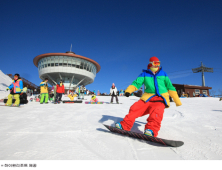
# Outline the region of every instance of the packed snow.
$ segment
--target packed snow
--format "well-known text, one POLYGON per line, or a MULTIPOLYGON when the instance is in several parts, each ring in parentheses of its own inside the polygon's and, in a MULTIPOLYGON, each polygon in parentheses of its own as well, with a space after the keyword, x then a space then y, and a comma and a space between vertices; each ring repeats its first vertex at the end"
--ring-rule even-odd
MULTIPOLYGON (((158 137, 167 139, 184 141, 184 145, 178 148, 172 147, 168 147, 155 143, 140 140, 112 133, 102 125, 105 124, 114 126, 114 123, 122 120, 128 112, 131 105, 140 99, 134 96, 126 97, 119 97, 120 104, 85 104, 85 101, 89 101, 91 96, 85 96, 83 103, 65 104, 44 104, 40 105, 39 102, 30 102, 20 107, 14 107, 0 106, 0 134, 1 138, 0 143, 0 160, 222 160, 222 126, 221 122, 222 118, 222 102, 217 98, 206 97, 188 98, 181 98, 182 106, 176 107, 174 102, 171 102, 171 107, 165 110, 161 128, 158 137)), ((148 115, 137 119, 132 129, 133 132, 143 133, 148 115)), ((10 83, 8 80, 4 79, 4 75, 0 74, 0 96, 5 98, 5 90, 10 83)), ((111 96, 97 96, 99 101, 110 102, 111 96)))

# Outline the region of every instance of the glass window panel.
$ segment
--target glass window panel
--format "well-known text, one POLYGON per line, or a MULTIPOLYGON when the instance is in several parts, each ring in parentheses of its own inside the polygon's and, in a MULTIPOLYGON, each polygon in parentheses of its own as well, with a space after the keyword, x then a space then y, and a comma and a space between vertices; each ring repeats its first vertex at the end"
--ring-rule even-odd
POLYGON ((80 69, 83 69, 84 62, 83 64, 82 60, 80 64, 80 69))
POLYGON ((72 58, 72 64, 73 64, 77 63, 75 62, 75 58, 72 58))
POLYGON ((48 63, 48 67, 50 67, 50 63, 48 63))
POLYGON ((68 57, 68 67, 71 67, 72 65, 72 57, 68 57))
POLYGON ((57 63, 55 63, 55 66, 59 66, 59 64, 57 63))
POLYGON ((54 63, 51 63, 51 67, 54 67, 54 63))
POLYGON ((76 58, 76 65, 80 65, 81 61, 81 60, 76 58))
POLYGON ((62 66, 63 62, 63 56, 59 56, 59 65, 62 66))
POLYGON ((55 63, 57 63, 59 62, 59 56, 55 56, 55 61, 54 59, 55 63))
POLYGON ((45 67, 47 67, 47 64, 45 64, 45 67))
POLYGON ((51 58, 51 63, 54 63, 54 56, 49 57, 51 58))

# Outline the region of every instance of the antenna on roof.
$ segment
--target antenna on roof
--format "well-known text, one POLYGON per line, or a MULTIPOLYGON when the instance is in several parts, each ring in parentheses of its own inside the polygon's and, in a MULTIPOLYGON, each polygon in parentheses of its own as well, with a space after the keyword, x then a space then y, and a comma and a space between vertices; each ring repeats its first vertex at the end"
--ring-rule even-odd
POLYGON ((71 43, 70 52, 73 52, 71 51, 72 49, 72 45, 71 43))

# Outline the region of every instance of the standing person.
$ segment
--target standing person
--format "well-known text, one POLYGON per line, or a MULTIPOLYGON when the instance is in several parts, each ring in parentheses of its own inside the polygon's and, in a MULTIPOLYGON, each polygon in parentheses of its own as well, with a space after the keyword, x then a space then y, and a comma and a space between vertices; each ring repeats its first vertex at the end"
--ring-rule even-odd
POLYGON ((8 106, 17 106, 17 108, 20 104, 20 96, 23 92, 22 93, 23 89, 23 83, 19 74, 15 74, 13 80, 12 79, 12 84, 6 89, 7 91, 10 90, 10 94, 8 95, 8 99, 5 105, 8 106), (12 104, 12 99, 14 96, 15 101, 13 105, 12 104))
POLYGON ((117 88, 116 88, 114 83, 113 83, 111 88, 110 88, 111 102, 112 104, 113 102, 113 97, 117 98, 116 99, 116 103, 118 103, 119 105, 117 94, 117 88))
MULTIPOLYGON (((53 102, 54 96, 54 90, 51 90, 50 94, 49 95, 51 104, 53 102)), ((53 87, 53 89, 54 89, 54 88, 53 87)))
POLYGON ((84 93, 86 90, 85 86, 83 85, 81 86, 80 87, 80 98, 83 99, 84 99, 84 93))
POLYGON ((59 84, 56 85, 56 97, 54 105, 55 104, 60 103, 62 96, 63 93, 64 95, 65 91, 63 81, 61 80, 59 84))
POLYGON ((47 81, 48 83, 48 78, 45 78, 43 82, 40 83, 40 93, 41 95, 40 104, 43 104, 43 101, 45 101, 45 104, 48 104, 48 85, 47 81))
POLYGON ((144 84, 146 88, 142 96, 139 101, 135 102, 130 108, 129 112, 121 122, 116 123, 116 127, 120 129, 124 129, 125 130, 130 131, 134 123, 136 118, 149 114, 148 121, 145 127, 144 133, 145 135, 157 137, 161 126, 161 122, 163 118, 164 109, 170 107, 169 95, 172 97, 177 106, 183 105, 182 104, 175 89, 166 73, 162 69, 160 66, 160 62, 158 58, 154 56, 150 58, 147 70, 143 70, 143 73, 140 74, 136 80, 134 80, 132 84, 128 86, 128 87, 125 91, 125 96, 128 97, 133 92, 138 90, 144 84))
POLYGON ((123 90, 121 89, 119 96, 123 96, 124 94, 123 90))

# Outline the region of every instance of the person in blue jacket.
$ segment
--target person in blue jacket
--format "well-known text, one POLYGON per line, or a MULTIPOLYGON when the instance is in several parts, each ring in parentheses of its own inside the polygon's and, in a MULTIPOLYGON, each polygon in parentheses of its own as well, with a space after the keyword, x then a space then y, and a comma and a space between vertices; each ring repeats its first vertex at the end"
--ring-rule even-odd
POLYGON ((7 91, 10 90, 10 94, 8 95, 8 99, 5 105, 7 106, 19 106, 20 104, 20 95, 22 94, 23 88, 23 83, 21 78, 19 74, 15 74, 13 80, 12 79, 12 84, 6 89, 7 91), (15 99, 15 103, 12 105, 12 101, 13 97, 15 99))

